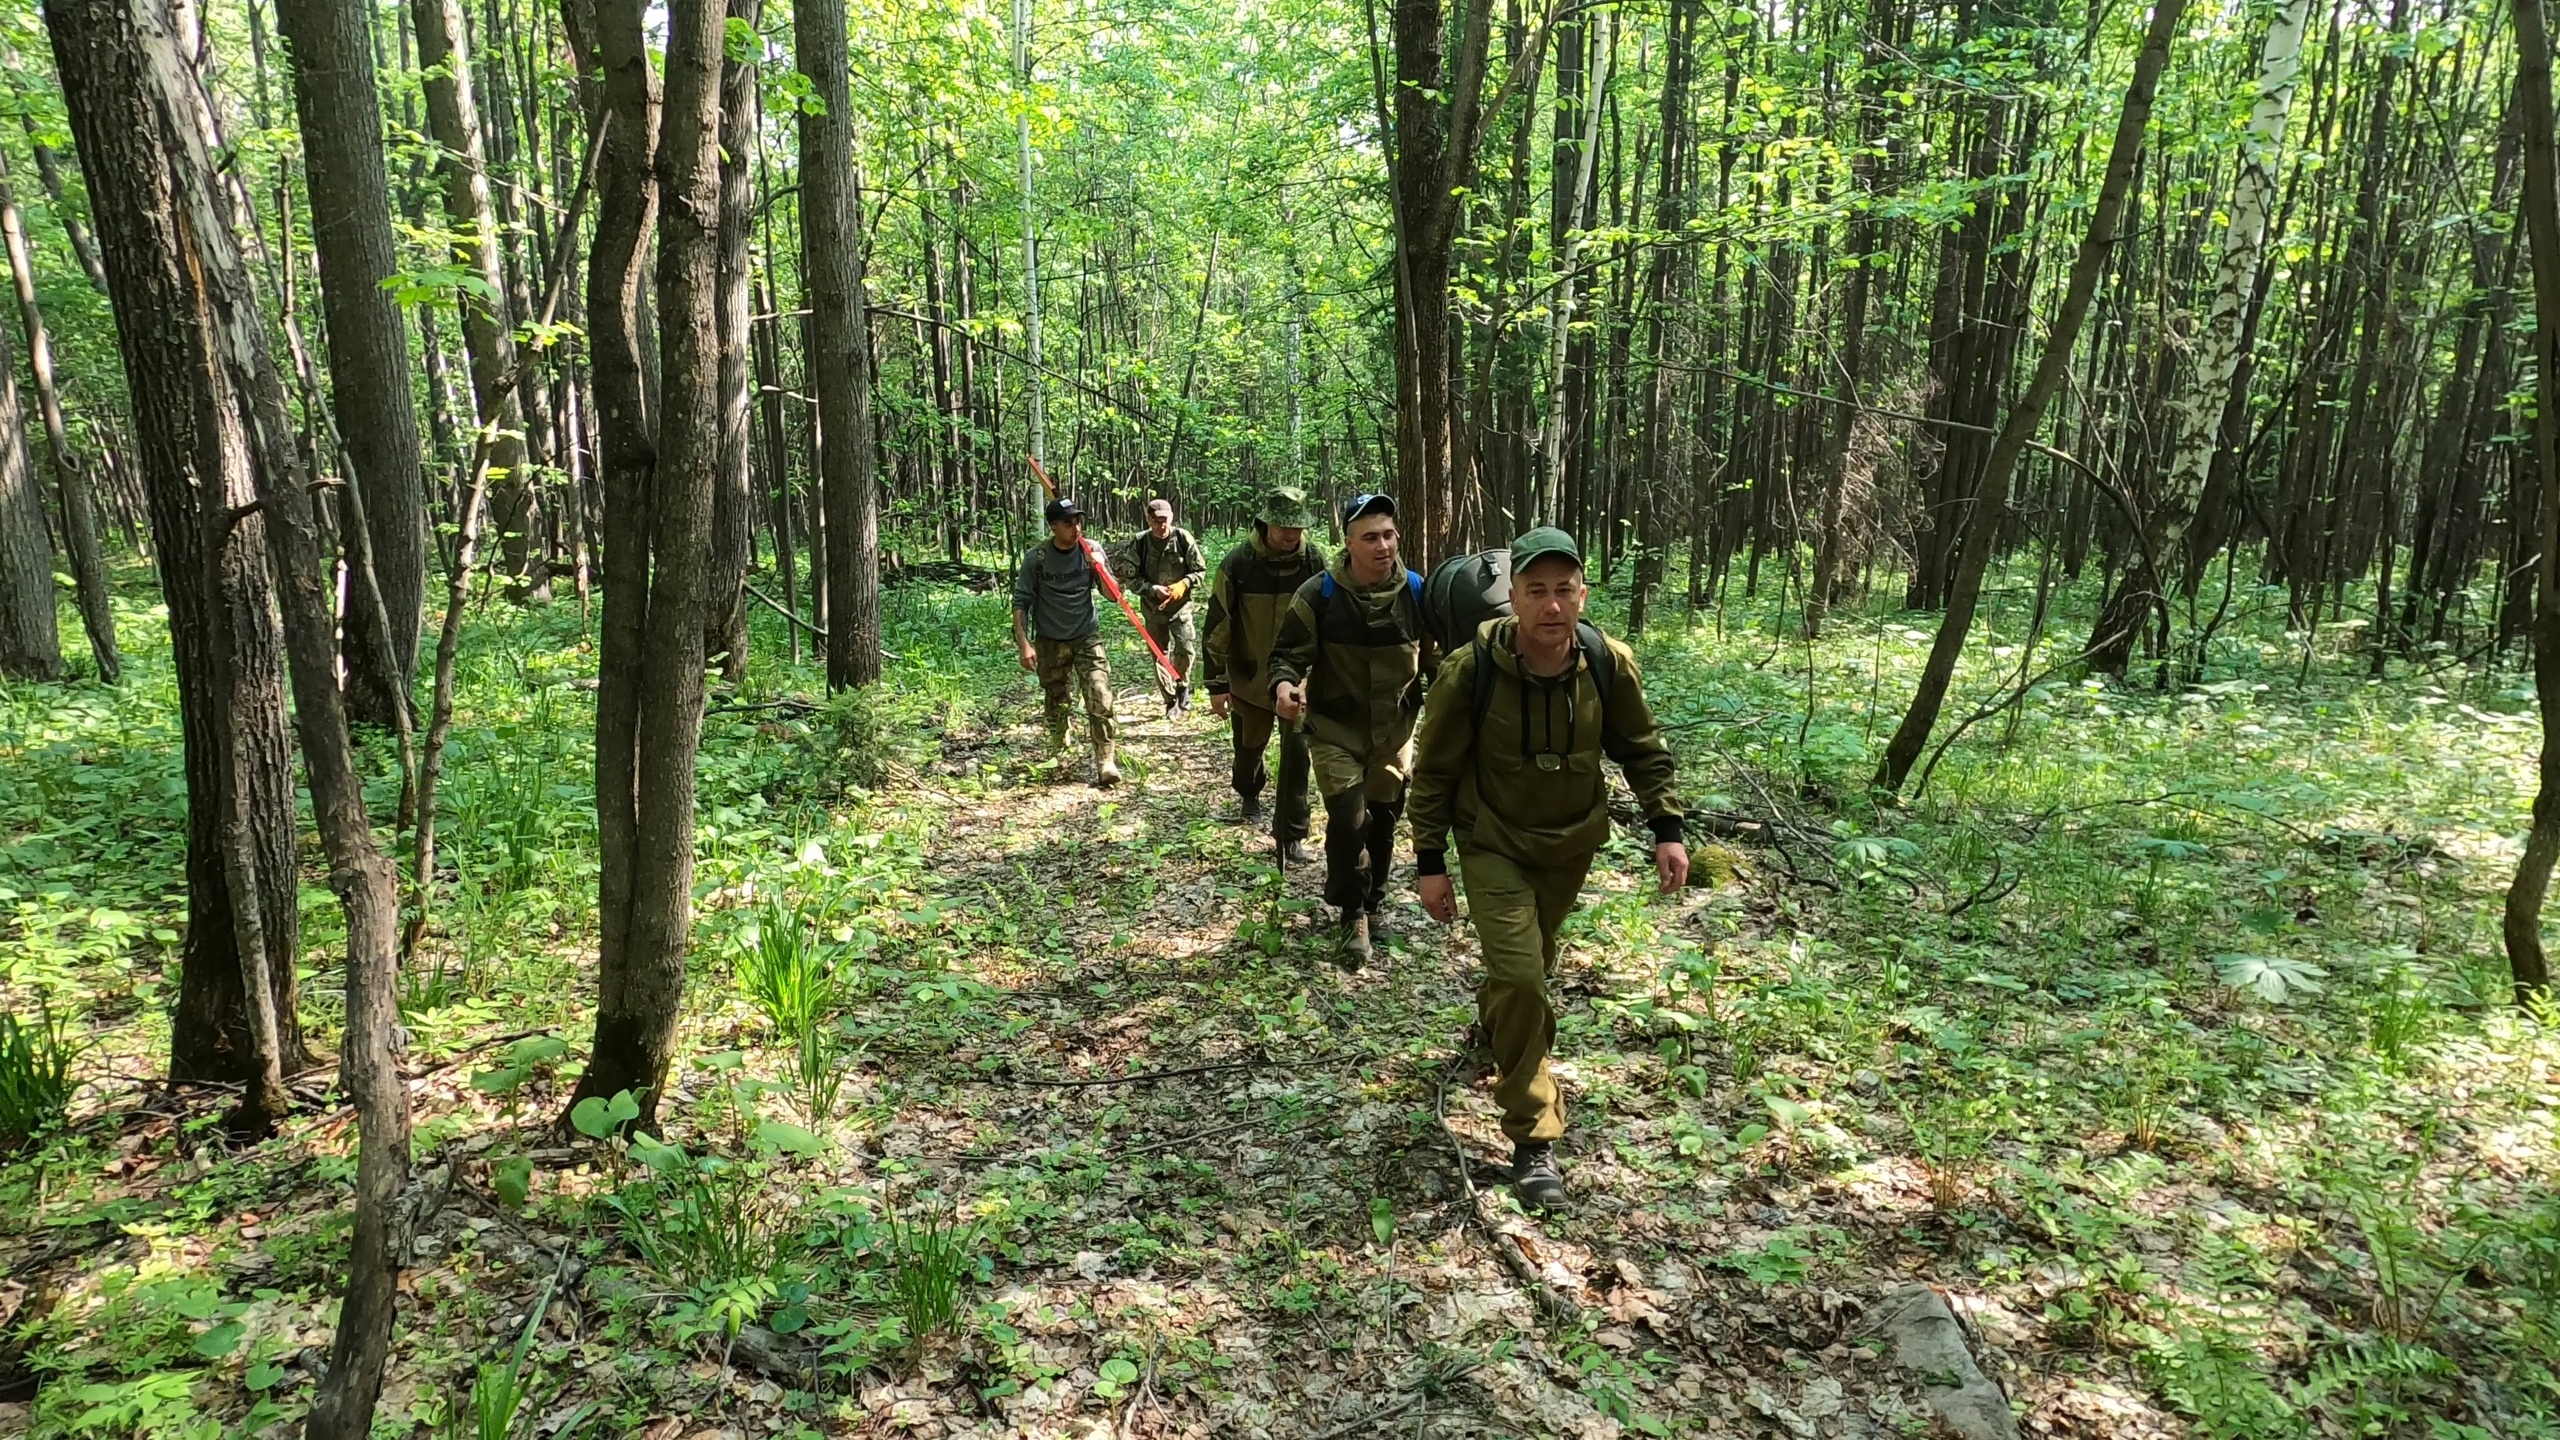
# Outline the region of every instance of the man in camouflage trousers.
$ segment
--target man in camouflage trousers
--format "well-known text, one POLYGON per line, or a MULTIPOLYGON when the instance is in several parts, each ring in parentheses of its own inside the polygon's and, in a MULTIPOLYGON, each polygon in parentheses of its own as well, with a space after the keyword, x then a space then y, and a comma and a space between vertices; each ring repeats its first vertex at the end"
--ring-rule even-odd
POLYGON ((1116 762, 1112 687, 1094 592, 1100 585, 1101 547, 1083 536, 1083 513, 1072 499, 1052 500, 1044 510, 1051 536, 1025 553, 1014 581, 1013 626, 1020 666, 1040 678, 1051 750, 1062 757, 1067 747, 1070 694, 1081 693, 1098 787, 1111 788, 1122 778, 1116 762))
POLYGON ((1472 643, 1455 649, 1434 681, 1415 749, 1411 810, 1419 900, 1444 925, 1456 919, 1456 886, 1462 883, 1485 965, 1477 995, 1479 1031, 1493 1053, 1503 1131, 1514 1143, 1514 1191, 1533 1210, 1561 1207, 1566 1195, 1552 1146, 1565 1132, 1565 1107, 1550 1061, 1557 1016, 1547 985, 1557 965, 1559 930, 1611 828, 1605 759, 1623 770, 1654 839, 1653 862, 1661 892, 1678 893, 1689 873, 1673 756, 1653 718, 1631 650, 1580 621, 1587 594, 1578 547, 1562 530, 1541 528, 1520 536, 1510 548, 1510 616, 1486 621, 1472 643), (1456 885, 1447 860, 1452 838, 1458 852, 1456 885))
POLYGON ((1310 825, 1308 741, 1302 726, 1280 724, 1271 706, 1269 663, 1283 617, 1298 587, 1324 572, 1324 554, 1306 533, 1317 523, 1302 491, 1282 486, 1265 495, 1259 507, 1253 536, 1222 558, 1212 583, 1206 624, 1204 681, 1213 713, 1230 721, 1233 745, 1232 785, 1239 797, 1239 818, 1249 824, 1262 815, 1261 795, 1269 776, 1265 757, 1276 728, 1280 735, 1280 763, 1272 832, 1287 865, 1309 863, 1304 844, 1310 825))
POLYGON ((1347 553, 1327 571, 1299 586, 1282 621, 1270 668, 1274 709, 1282 719, 1306 721, 1312 770, 1327 812, 1325 900, 1342 911, 1334 958, 1345 970, 1358 970, 1370 959, 1410 773, 1414 728, 1422 703, 1422 678, 1437 661, 1437 648, 1422 621, 1420 578, 1399 561, 1395 503, 1385 495, 1353 496, 1341 509, 1347 553))
POLYGON ((1199 650, 1199 635, 1192 600, 1206 574, 1205 554, 1191 533, 1175 524, 1172 501, 1160 496, 1147 503, 1148 526, 1117 553, 1112 569, 1126 592, 1134 591, 1139 599, 1144 626, 1174 668, 1171 678, 1158 672, 1158 686, 1168 720, 1190 709, 1190 681, 1199 650))

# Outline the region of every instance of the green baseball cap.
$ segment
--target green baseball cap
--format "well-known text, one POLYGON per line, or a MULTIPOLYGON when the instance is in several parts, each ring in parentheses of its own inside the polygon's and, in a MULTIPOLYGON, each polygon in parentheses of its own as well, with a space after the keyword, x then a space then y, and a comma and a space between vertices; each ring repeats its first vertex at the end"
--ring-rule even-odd
POLYGON ((1510 574, 1517 576, 1541 559, 1558 556, 1569 559, 1579 569, 1584 562, 1578 546, 1571 536, 1561 529, 1553 527, 1538 527, 1522 534, 1513 541, 1510 548, 1510 574))
POLYGON ((1263 495, 1257 518, 1263 525, 1291 529, 1307 529, 1315 527, 1317 520, 1310 510, 1304 491, 1293 487, 1276 487, 1263 495))

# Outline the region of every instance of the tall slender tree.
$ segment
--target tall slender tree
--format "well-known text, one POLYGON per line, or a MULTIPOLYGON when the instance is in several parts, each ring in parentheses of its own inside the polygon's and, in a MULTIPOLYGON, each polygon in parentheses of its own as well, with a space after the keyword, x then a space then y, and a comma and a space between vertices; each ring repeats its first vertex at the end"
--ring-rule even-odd
POLYGON ((818 466, 826 520, 828 683, 832 689, 869 684, 881 674, 878 593, 877 481, 870 392, 870 348, 862 276, 863 228, 853 155, 854 131, 847 58, 846 12, 843 0, 793 0, 795 61, 811 90, 798 118, 803 278, 810 312, 811 378, 816 400, 818 466))
POLYGON ((385 283, 397 270, 373 54, 365 7, 356 0, 277 0, 278 18, 289 48, 311 202, 309 221, 319 263, 332 403, 364 517, 364 548, 354 552, 357 563, 369 566, 381 603, 347 606, 347 701, 359 720, 389 725, 396 707, 408 708, 423 623, 426 554, 425 483, 403 317, 385 283))
POLYGON ((2560 422, 2560 293, 2560 141, 2555 138, 2551 40, 2543 0, 2515 0, 2518 66, 2514 94, 2523 134, 2523 216, 2531 259, 2535 314, 2533 338, 2537 405, 2532 439, 2540 497, 2536 590, 2530 636, 2542 730, 2537 785, 2526 844, 2504 902, 2503 939, 2519 1004, 2548 992, 2551 978, 2542 933, 2543 911, 2555 859, 2560 859, 2560 422))

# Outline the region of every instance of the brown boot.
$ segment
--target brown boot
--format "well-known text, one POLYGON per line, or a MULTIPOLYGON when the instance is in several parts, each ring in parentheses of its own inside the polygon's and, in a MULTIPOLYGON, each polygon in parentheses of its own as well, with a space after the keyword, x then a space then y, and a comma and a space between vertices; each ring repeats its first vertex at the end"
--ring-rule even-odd
POLYGON ((1367 913, 1358 907, 1344 910, 1334 958, 1338 966, 1346 972, 1358 972, 1366 966, 1373 954, 1367 913))
POLYGON ((1105 789, 1116 787, 1122 778, 1121 770, 1116 761, 1114 741, 1108 731, 1097 725, 1091 729, 1091 741, 1094 764, 1096 786, 1105 789))

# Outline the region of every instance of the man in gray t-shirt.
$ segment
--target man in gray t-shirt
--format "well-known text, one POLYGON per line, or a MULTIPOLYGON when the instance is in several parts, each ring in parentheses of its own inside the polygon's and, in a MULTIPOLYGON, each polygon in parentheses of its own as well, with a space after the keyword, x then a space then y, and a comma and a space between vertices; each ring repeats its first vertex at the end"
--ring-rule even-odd
POLYGON ((1045 507, 1051 538, 1029 549, 1018 568, 1014 583, 1013 626, 1020 665, 1040 678, 1052 753, 1065 751, 1071 692, 1081 693, 1095 765, 1096 784, 1106 788, 1118 784, 1112 690, 1094 593, 1104 559, 1100 546, 1084 537, 1082 512, 1073 500, 1060 498, 1045 507))

